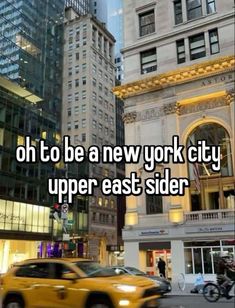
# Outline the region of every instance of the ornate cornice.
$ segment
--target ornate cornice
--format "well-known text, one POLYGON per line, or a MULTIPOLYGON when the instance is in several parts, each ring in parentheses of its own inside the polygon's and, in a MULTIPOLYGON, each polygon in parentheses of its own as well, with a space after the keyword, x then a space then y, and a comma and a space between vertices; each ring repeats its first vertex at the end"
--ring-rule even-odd
POLYGON ((177 113, 178 115, 182 115, 203 111, 220 107, 226 106, 230 104, 232 100, 230 94, 226 93, 226 95, 220 97, 210 98, 202 100, 199 100, 193 103, 182 105, 179 103, 177 103, 177 113))
POLYGON ((181 101, 173 102, 165 104, 163 106, 146 109, 138 112, 135 111, 127 113, 123 115, 123 121, 127 124, 140 121, 149 121, 157 119, 167 115, 173 114, 177 114, 178 116, 185 115, 198 112, 221 107, 227 106, 231 103, 234 96, 234 91, 232 90, 227 92, 224 91, 224 94, 217 97, 205 98, 200 98, 196 101, 186 104, 181 101))
POLYGON ((218 58, 217 59, 204 62, 172 71, 154 76, 154 77, 147 78, 130 83, 125 84, 114 88, 113 91, 116 96, 122 99, 141 94, 153 91, 161 90, 161 89, 196 80, 216 75, 234 70, 235 66, 235 60, 234 56, 228 56, 224 57, 218 58))

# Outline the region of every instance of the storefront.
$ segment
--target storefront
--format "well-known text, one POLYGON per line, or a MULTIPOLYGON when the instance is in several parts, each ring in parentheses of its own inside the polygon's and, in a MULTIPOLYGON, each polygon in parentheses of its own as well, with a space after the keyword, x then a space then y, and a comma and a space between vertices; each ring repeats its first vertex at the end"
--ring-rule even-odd
POLYGON ((49 207, 40 206, 32 204, 28 204, 20 202, 16 202, 8 200, 0 199, 0 273, 6 272, 9 267, 15 262, 19 262, 26 259, 47 256, 47 244, 52 238, 52 222, 49 218, 50 211, 49 207))
POLYGON ((160 241, 154 242, 143 242, 139 243, 139 255, 141 267, 142 270, 151 275, 160 275, 158 267, 158 263, 160 258, 166 263, 166 278, 172 279, 172 255, 177 256, 174 260, 174 266, 173 271, 176 273, 182 273, 185 275, 186 281, 193 282, 196 274, 201 273, 207 279, 214 279, 216 274, 218 259, 221 251, 227 252, 230 257, 234 259, 235 253, 235 248, 234 246, 235 242, 233 239, 223 240, 203 240, 193 241, 193 239, 190 241, 179 241, 180 245, 175 249, 175 241, 164 242, 160 241), (181 271, 179 272, 175 267, 177 263, 180 264, 181 271), (177 250, 181 247, 180 251, 177 250))
POLYGON ((38 247, 40 246, 40 242, 35 241, 7 240, 3 239, 5 240, 0 239, 0 273, 5 273, 12 264, 31 258, 37 258, 38 254, 38 247))

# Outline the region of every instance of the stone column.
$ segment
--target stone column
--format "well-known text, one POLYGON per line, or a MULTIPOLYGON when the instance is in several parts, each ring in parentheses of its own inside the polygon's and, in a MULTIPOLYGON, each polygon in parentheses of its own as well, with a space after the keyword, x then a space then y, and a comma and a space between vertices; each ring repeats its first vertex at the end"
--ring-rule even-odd
POLYGON ((171 253, 172 271, 172 283, 177 283, 178 281, 179 276, 181 273, 185 273, 185 267, 184 250, 184 246, 183 241, 179 240, 172 240, 171 243, 171 253))

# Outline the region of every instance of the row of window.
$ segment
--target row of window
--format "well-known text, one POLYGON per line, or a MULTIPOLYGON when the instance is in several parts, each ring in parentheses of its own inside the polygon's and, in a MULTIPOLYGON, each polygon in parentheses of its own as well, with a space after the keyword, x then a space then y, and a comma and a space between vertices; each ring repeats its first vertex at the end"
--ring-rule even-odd
MULTIPOLYGON (((108 114, 103 112, 103 110, 99 109, 98 112, 98 116, 100 120, 104 120, 107 123, 111 122, 113 118, 111 117, 110 116, 110 120, 108 114)), ((97 115, 97 108, 94 104, 92 107, 92 109, 93 115, 97 115)), ((114 108, 113 105, 110 104, 110 109, 111 107, 114 108)), ((112 109, 112 112, 114 112, 114 109, 112 109)))
MULTIPOLYGON (((189 46, 189 50, 190 60, 194 60, 206 56, 206 54, 205 33, 199 33, 199 34, 192 36, 188 38, 189 46)), ((209 36, 210 54, 212 55, 220 52, 219 44, 218 31, 217 29, 213 29, 208 32, 209 36)), ((185 39, 181 39, 176 42, 177 54, 177 60, 178 64, 183 63, 186 61, 185 43, 185 39)))
POLYGON ((113 215, 106 214, 93 212, 92 215, 92 222, 103 224, 111 224, 111 225, 115 224, 115 216, 113 215))
POLYGON ((98 31, 96 27, 93 26, 92 29, 92 41, 93 47, 99 50, 99 51, 104 53, 105 57, 107 57, 107 56, 111 59, 112 59, 113 45, 109 43, 109 41, 98 31))
MULTIPOLYGON (((206 56, 206 52, 205 33, 199 33, 188 38, 189 52, 190 60, 194 60, 206 56)), ((141 74, 149 73, 157 70, 157 52, 156 48, 151 48, 140 53, 141 74)), ((210 51, 211 56, 220 52, 219 42, 218 31, 217 29, 213 29, 208 32, 210 51)), ((186 62, 186 56, 185 41, 188 39, 181 39, 176 41, 177 61, 178 64, 186 62)))
MULTIPOLYGON (((183 13, 183 8, 182 3, 183 1, 187 11, 187 20, 193 20, 202 16, 205 11, 207 15, 216 12, 215 0, 175 0, 173 3, 174 5, 175 25, 180 24, 184 22, 183 13), (203 7, 206 6, 206 8, 203 7)), ((139 24, 139 36, 142 37, 146 35, 154 33, 156 31, 155 16, 155 9, 151 9, 146 11, 145 11, 138 14, 139 24)))
MULTIPOLYGON (((199 18, 204 15, 203 14, 204 6, 203 7, 204 0, 186 0, 187 20, 195 20, 193 19, 199 18)), ((173 2, 175 3, 174 4, 175 24, 179 24, 183 22, 183 17, 182 0, 177 0, 173 2)), ((205 1, 206 9, 206 14, 210 14, 216 12, 215 0, 207 0, 205 1)))

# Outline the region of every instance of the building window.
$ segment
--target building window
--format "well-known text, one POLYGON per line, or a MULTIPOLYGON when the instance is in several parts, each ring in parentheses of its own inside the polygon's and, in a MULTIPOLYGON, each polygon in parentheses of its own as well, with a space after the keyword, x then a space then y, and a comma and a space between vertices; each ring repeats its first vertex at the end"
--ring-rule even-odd
POLYGON ((96 115, 97 111, 97 108, 94 104, 92 107, 93 114, 96 115))
POLYGON ((82 99, 86 99, 86 90, 83 90, 82 93, 82 99))
POLYGON ((70 130, 71 130, 71 122, 68 122, 67 125, 67 129, 70 130))
POLYGON ((94 77, 92 82, 94 87, 96 87, 97 82, 95 78, 94 77))
POLYGON ((219 53, 220 49, 219 50, 219 45, 218 30, 216 29, 212 29, 214 30, 210 30, 209 33, 210 50, 210 53, 213 54, 219 53))
POLYGON ((74 123, 74 128, 77 129, 79 128, 79 121, 77 119, 74 123))
POLYGON ((187 7, 187 16, 188 20, 191 20, 202 16, 202 9, 201 0, 188 0, 186 1, 187 7))
POLYGON ((83 72, 86 71, 86 63, 83 63, 82 66, 82 70, 83 72))
POLYGON ((77 115, 79 114, 79 108, 80 107, 76 106, 74 108, 74 114, 77 115))
POLYGON ((207 6, 207 14, 210 14, 216 12, 215 1, 216 0, 207 0, 207 4, 206 2, 207 6))
POLYGON ((76 65, 75 68, 75 73, 78 74, 79 72, 79 65, 76 65))
POLYGON ((79 52, 77 52, 76 55, 76 60, 79 60, 79 52))
POLYGON ((95 102, 97 99, 97 95, 94 91, 92 94, 92 97, 95 102))
POLYGON ((86 111, 86 105, 84 103, 82 106, 82 113, 85 113, 86 111))
POLYGON ((213 162, 212 161, 205 164, 188 163, 188 168, 189 178, 191 181, 190 189, 191 199, 191 211, 199 211, 203 209, 212 210, 217 210, 223 208, 231 208, 235 202, 234 193, 234 181, 227 182, 225 186, 221 180, 221 185, 215 185, 213 178, 211 175, 220 174, 220 178, 233 176, 232 161, 232 157, 230 137, 226 130, 220 125, 216 123, 208 123, 206 124, 201 124, 192 131, 187 140, 187 147, 196 145, 199 140, 205 140, 207 144, 212 144, 220 147, 220 171, 213 170, 212 166, 213 162), (203 193, 204 197, 200 198, 200 193, 203 193), (202 175, 205 181, 201 180, 202 175), (199 202, 201 198, 201 203, 199 202))
POLYGON ((82 77, 82 84, 85 85, 86 85, 86 77, 82 77))
POLYGON ((92 122, 92 125, 95 130, 97 127, 97 123, 94 119, 92 122))
POLYGON ((148 215, 155 214, 159 214, 163 213, 162 196, 158 195, 146 195, 146 212, 148 215))
POLYGON ((68 89, 72 89, 72 81, 68 81, 68 89))
POLYGON ((186 58, 185 57, 185 48, 184 39, 180 39, 182 40, 178 40, 176 43, 177 53, 177 62, 178 64, 183 63, 184 63, 186 58))
POLYGON ((86 119, 82 119, 82 127, 85 128, 86 126, 86 119))
POLYGON ((71 108, 68 108, 67 111, 67 115, 70 116, 71 116, 71 108))
POLYGON ((81 136, 82 140, 82 142, 86 142, 86 134, 84 132, 81 136))
POLYGON ((69 68, 68 69, 68 76, 72 76, 72 67, 71 67, 69 68))
POLYGON ((101 206, 102 206, 103 201, 102 197, 99 197, 98 200, 98 205, 101 206))
POLYGON ((154 48, 140 53, 141 61, 141 74, 144 74, 152 72, 157 70, 157 59, 156 48, 154 48))
POLYGON ((95 144, 97 143, 97 138, 95 134, 92 134, 92 143, 95 144))
POLYGON ((96 74, 96 65, 93 64, 92 69, 93 74, 96 74))
POLYGON ((183 22, 182 7, 182 2, 181 0, 177 0, 175 1, 174 2, 174 9, 175 19, 175 23, 176 25, 181 23, 183 22))
POLYGON ((149 11, 139 14, 139 22, 140 32, 140 36, 143 36, 155 32, 155 21, 154 10, 150 10, 152 11, 149 11))
POLYGON ((75 87, 79 87, 79 79, 76 79, 75 82, 75 87))
POLYGON ((196 35, 189 38, 190 57, 190 60, 193 60, 206 56, 205 41, 204 37, 204 33, 203 33, 196 35))

